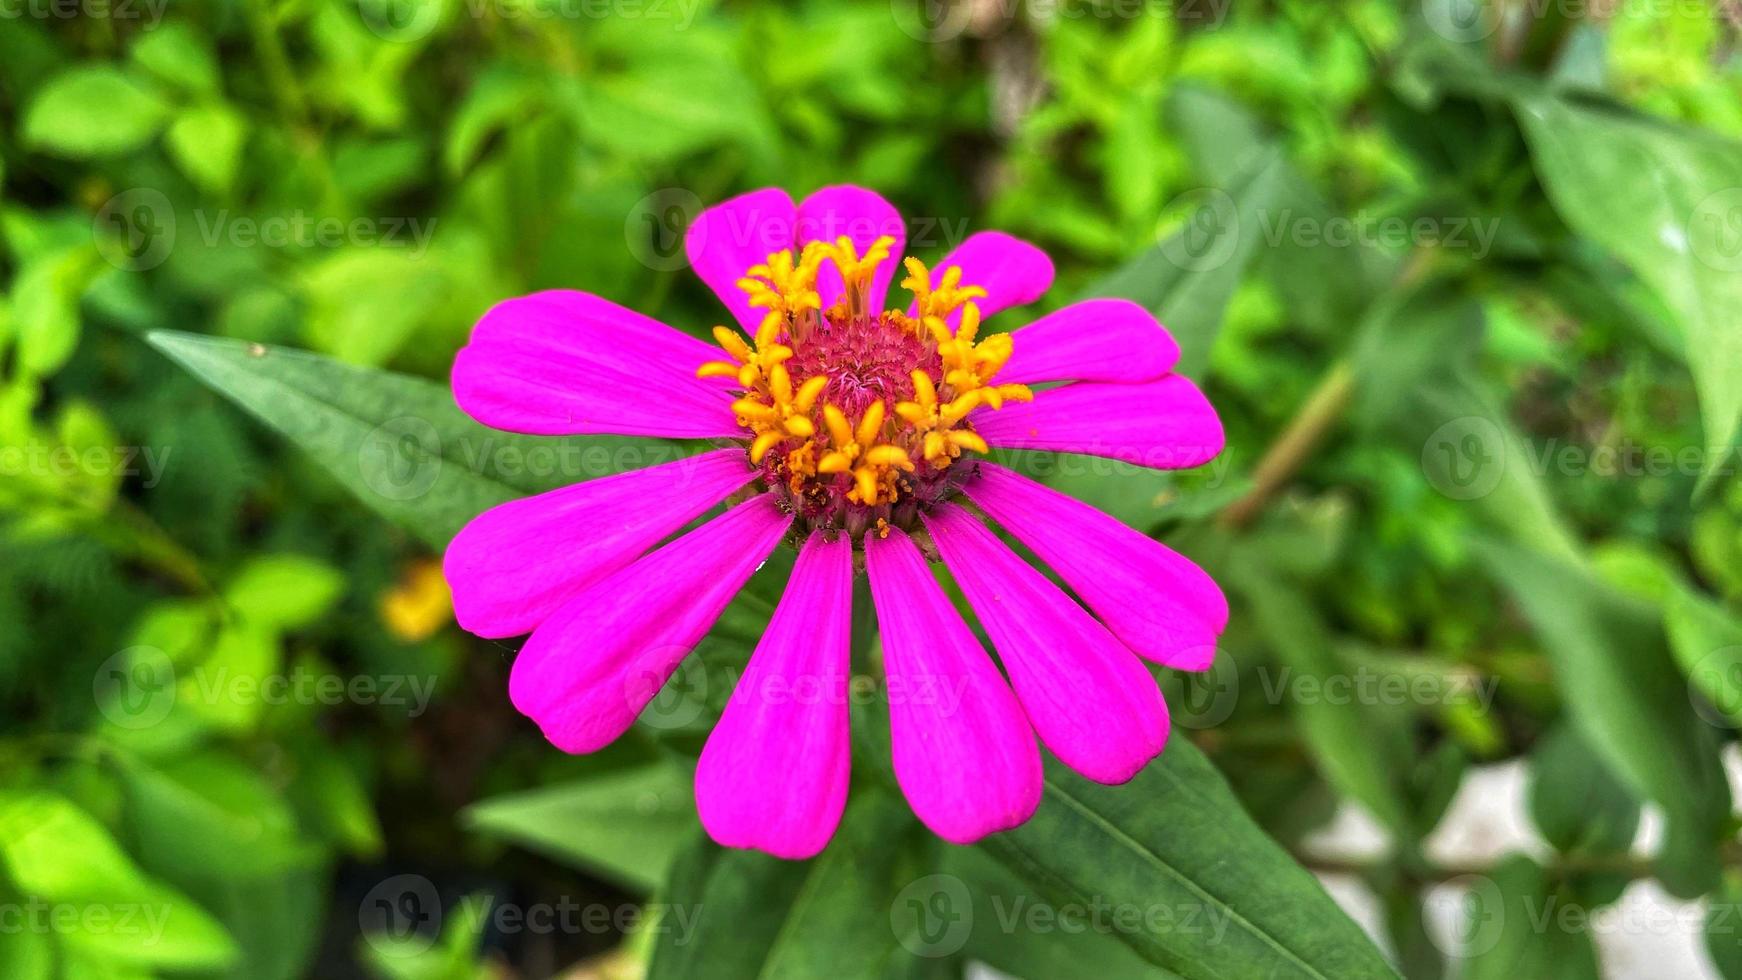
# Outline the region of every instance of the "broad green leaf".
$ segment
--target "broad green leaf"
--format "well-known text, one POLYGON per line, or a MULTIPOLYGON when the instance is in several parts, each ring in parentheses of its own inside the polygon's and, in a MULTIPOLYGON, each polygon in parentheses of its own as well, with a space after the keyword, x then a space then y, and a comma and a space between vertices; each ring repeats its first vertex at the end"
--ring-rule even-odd
POLYGON ((460 901, 454 913, 444 918, 440 940, 432 945, 419 932, 403 938, 380 933, 365 935, 359 943, 360 958, 370 966, 373 973, 385 980, 491 980, 499 971, 491 964, 481 961, 480 948, 495 900, 489 894, 473 894, 460 901))
POLYGON ((156 871, 181 881, 206 877, 250 878, 279 873, 306 861, 310 849, 299 839, 294 818, 283 800, 256 772, 222 753, 204 751, 157 767, 131 761, 122 768, 128 796, 127 813, 142 859, 156 871), (226 855, 221 863, 211 860, 214 853, 226 855))
POLYGON ((1503 529, 1512 541, 1568 561, 1582 561, 1581 547, 1553 502, 1524 441, 1504 409, 1474 385, 1463 371, 1421 386, 1416 394, 1416 410, 1400 416, 1398 430, 1408 448, 1418 452, 1423 475, 1435 490, 1453 501, 1469 501, 1493 526, 1503 529))
MULTIPOLYGON (((1532 820, 1541 835, 1561 854, 1614 859, 1628 854, 1641 818, 1638 798, 1605 767, 1571 725, 1561 724, 1546 734, 1536 745, 1531 757, 1528 803, 1532 820)), ((1594 904, 1606 904, 1617 899, 1633 879, 1628 874, 1594 870, 1570 872, 1564 885, 1582 900, 1594 904)))
POLYGON ((1561 726, 1548 732, 1538 743, 1532 757, 1529 802, 1532 819, 1543 838, 1562 853, 1624 853, 1632 843, 1639 822, 1640 808, 1637 802, 1594 757, 1571 727, 1561 726))
POLYGON ((185 173, 204 188, 222 195, 228 193, 233 185, 247 133, 246 122, 240 114, 226 105, 215 104, 194 107, 180 111, 166 133, 167 147, 185 173))
POLYGON ((191 94, 212 96, 220 90, 220 75, 211 42, 187 21, 170 21, 141 34, 130 50, 128 55, 138 64, 165 81, 191 94))
MULTIPOLYGON (((1335 787, 1367 808, 1377 819, 1401 835, 1412 836, 1410 814, 1399 783, 1400 761, 1407 758, 1409 739, 1392 716, 1382 716, 1375 705, 1337 703, 1335 698, 1302 699, 1291 707, 1315 763, 1335 787)), ((1243 568, 1232 581, 1245 595, 1253 619, 1282 664, 1292 673, 1321 684, 1351 677, 1351 667, 1339 658, 1325 623, 1300 592, 1255 570, 1243 568)))
MULTIPOLYGON (((1742 147, 1694 130, 1542 95, 1519 97, 1518 114, 1548 197, 1571 226, 1616 254, 1656 291, 1675 314, 1684 334, 1687 356, 1699 396, 1708 448, 1722 451, 1738 445, 1738 424, 1742 422, 1742 381, 1734 367, 1742 362, 1742 147)), ((1704 483, 1714 476, 1709 455, 1704 483)))
POLYGON ((904 854, 904 841, 914 825, 901 801, 880 793, 860 792, 843 818, 842 827, 822 854, 805 862, 786 861, 753 851, 725 850, 703 840, 680 860, 661 901, 666 905, 648 974, 649 980, 673 980, 701 976, 726 980, 808 980, 813 977, 876 978, 900 975, 899 965, 915 955, 933 958, 952 954, 948 925, 941 940, 905 929, 912 915, 906 903, 913 898, 933 899, 934 886, 951 889, 949 876, 931 875, 904 854))
POLYGON ((321 941, 331 875, 328 869, 318 864, 251 879, 209 878, 184 886, 208 909, 219 918, 241 949, 241 956, 223 976, 227 980, 295 980, 313 975, 312 963, 321 941))
POLYGON ((155 135, 167 119, 170 107, 151 86, 109 65, 85 65, 56 76, 39 90, 23 115, 22 140, 28 145, 65 156, 78 158, 117 155, 137 149, 155 135))
POLYGON ((189 898, 144 874, 125 854, 103 825, 65 798, 41 791, 0 794, 0 854, 9 878, 18 889, 41 900, 79 910, 78 927, 61 935, 62 942, 101 961, 185 969, 220 968, 236 956, 236 946, 217 923, 189 898))
POLYGON ((1672 652, 1693 688, 1706 702, 1701 708, 1709 708, 1719 713, 1708 720, 1742 726, 1742 623, 1721 606, 1683 584, 1674 582, 1664 603, 1664 621, 1672 652))
MULTIPOLYGON (((1087 297, 1113 296, 1133 300, 1153 312, 1178 340, 1182 353, 1177 371, 1200 380, 1228 302, 1260 241, 1258 214, 1273 206, 1281 164, 1279 155, 1268 153, 1231 181, 1227 190, 1204 188, 1174 203, 1184 226, 1089 289, 1087 297)), ((1136 527, 1147 528, 1156 522, 1176 477, 1171 473, 1098 458, 1027 453, 1016 455, 1050 468, 1044 473, 1016 464, 1055 488, 1094 505, 1136 527)))
POLYGON ((1573 724, 1599 757, 1633 792, 1662 806, 1670 825, 1660 875, 1676 894, 1699 894, 1715 883, 1712 855, 1730 808, 1730 797, 1718 759, 1713 733, 1688 709, 1687 688, 1674 665, 1652 611, 1595 580, 1582 565, 1490 539, 1478 544, 1478 554, 1493 576, 1505 586, 1537 632, 1548 655, 1573 724))
POLYGON ((1230 180, 1225 188, 1202 188, 1176 199, 1169 212, 1179 225, 1169 236, 1094 285, 1087 296, 1114 296, 1129 299, 1152 310, 1180 344, 1181 356, 1176 371, 1191 377, 1201 376, 1228 302, 1261 242, 1260 216, 1274 208, 1283 166, 1279 153, 1267 152, 1230 180))
POLYGON ((249 561, 222 590, 225 602, 251 624, 271 629, 288 629, 303 626, 320 619, 340 596, 346 581, 337 570, 318 560, 296 554, 259 555, 249 561))
POLYGON ((1176 734, 1160 758, 1123 786, 1092 784, 1053 764, 1048 767, 1043 802, 1030 822, 976 845, 1018 873, 1053 905, 1100 903, 1141 912, 1112 934, 1151 963, 1192 978, 1303 977, 1339 980, 1396 975, 1364 933, 1332 901, 1318 881, 1251 821, 1221 776, 1196 747, 1176 734))
POLYGON ((1704 925, 1705 948, 1723 980, 1742 980, 1742 874, 1731 872, 1725 876, 1721 889, 1711 897, 1704 925))
POLYGON ((485 800, 468 808, 463 815, 468 827, 521 844, 555 859, 593 871, 641 893, 649 893, 662 883, 667 869, 697 827, 689 777, 674 766, 661 763, 485 800))
POLYGON ((268 679, 280 675, 282 653, 277 634, 270 629, 244 622, 236 622, 225 626, 217 634, 206 659, 177 676, 175 705, 210 725, 232 732, 244 732, 252 729, 266 707, 265 688, 268 679))
POLYGON ((963 904, 967 925, 963 955, 1015 976, 1044 977, 1050 980, 1108 980, 1115 977, 1133 980, 1175 980, 1176 975, 1148 962, 1111 934, 1121 920, 1131 918, 1131 913, 1077 902, 1054 906, 980 848, 950 848, 943 854, 942 873, 932 887, 910 897, 909 915, 937 930, 955 925, 948 919, 962 893, 951 886, 949 878, 960 879, 971 899, 963 904))
POLYGON ((495 504, 562 485, 668 460, 680 453, 671 443, 625 443, 602 439, 542 439, 500 432, 480 426, 458 411, 446 386, 413 377, 349 365, 304 352, 169 331, 151 333, 149 342, 199 378, 307 451, 368 507, 439 549, 472 517, 495 504))
POLYGON ((1566 920, 1550 913, 1545 921, 1544 909, 1552 913, 1573 899, 1552 886, 1542 868, 1527 858, 1514 855, 1486 876, 1467 876, 1459 881, 1470 889, 1466 897, 1467 922, 1462 932, 1464 955, 1458 976, 1464 980, 1598 980, 1600 975, 1591 931, 1584 924, 1572 929, 1562 925, 1566 920))

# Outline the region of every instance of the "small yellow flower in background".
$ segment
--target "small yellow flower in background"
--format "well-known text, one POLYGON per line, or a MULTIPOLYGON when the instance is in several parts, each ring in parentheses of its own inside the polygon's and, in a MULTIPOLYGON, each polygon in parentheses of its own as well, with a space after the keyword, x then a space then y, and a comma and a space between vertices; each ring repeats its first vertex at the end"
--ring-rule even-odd
POLYGON ((382 620, 392 634, 404 641, 413 642, 425 639, 453 620, 452 597, 444 577, 440 560, 425 558, 410 563, 395 586, 382 594, 379 607, 382 620))

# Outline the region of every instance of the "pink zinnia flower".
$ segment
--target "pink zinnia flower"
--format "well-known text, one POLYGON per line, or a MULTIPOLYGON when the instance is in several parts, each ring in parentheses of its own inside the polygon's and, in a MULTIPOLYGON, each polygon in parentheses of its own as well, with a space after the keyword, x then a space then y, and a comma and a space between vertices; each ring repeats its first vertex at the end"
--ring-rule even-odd
POLYGON ((1228 611, 1217 585, 1194 563, 1099 511, 980 457, 993 447, 1091 454, 1159 468, 1198 466, 1218 453, 1224 440, 1217 414, 1191 381, 1172 373, 1178 347, 1150 314, 1126 300, 1089 299, 1003 335, 982 333, 981 318, 1037 299, 1052 282, 1052 263, 1036 246, 997 232, 973 234, 932 270, 910 257, 901 263, 912 302, 904 311, 884 306, 904 240, 901 216, 876 193, 833 186, 795 204, 778 188, 747 193, 702 213, 686 234, 687 257, 743 328, 714 327, 718 348, 588 293, 553 290, 501 303, 483 316, 452 370, 457 404, 485 426, 532 434, 620 434, 718 440, 726 448, 513 501, 481 514, 452 541, 444 560, 460 624, 485 638, 531 634, 511 669, 510 698, 561 750, 593 752, 621 736, 754 572, 785 541, 799 552, 789 584, 696 768, 700 820, 719 843, 801 858, 822 850, 841 819, 849 784, 849 630, 854 575, 863 567, 881 629, 895 776, 918 817, 942 838, 963 844, 1027 820, 1043 791, 1037 737, 1070 768, 1101 783, 1125 782, 1163 749, 1170 727, 1164 698, 1138 657, 1189 671, 1208 667, 1228 611), (954 576, 1005 667, 1002 676, 933 576, 934 557, 954 576), (968 509, 970 505, 1027 546, 1073 591, 1083 606, 1013 552, 968 509), (654 548, 728 497, 724 514, 654 548))

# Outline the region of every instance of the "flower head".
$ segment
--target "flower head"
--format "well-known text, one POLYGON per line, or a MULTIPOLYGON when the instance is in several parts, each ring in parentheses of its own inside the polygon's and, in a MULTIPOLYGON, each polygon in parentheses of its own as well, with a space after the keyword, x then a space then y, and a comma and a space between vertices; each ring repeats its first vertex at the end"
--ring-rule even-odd
POLYGON ((798 552, 790 581, 697 765, 697 803, 703 823, 719 842, 796 858, 816 853, 831 837, 845 805, 850 767, 847 683, 854 670, 849 639, 854 575, 866 573, 880 631, 895 775, 919 818, 943 838, 963 843, 1027 820, 1041 796, 1040 743, 1089 779, 1122 783, 1162 750, 1168 731, 1167 706, 1138 657, 1182 669, 1208 668, 1228 611, 1217 585, 1192 562, 1108 516, 985 458, 995 448, 1090 454, 1163 469, 1200 465, 1222 448, 1216 413, 1191 382, 1171 372, 1178 347, 1147 311, 1121 299, 1079 302, 1008 333, 987 331, 984 319, 1039 297, 1052 281, 1052 264, 1036 247, 997 232, 972 235, 934 267, 902 254, 903 224, 892 207, 866 189, 836 186, 794 204, 782 190, 755 191, 703 212, 685 238, 690 262, 736 320, 705 342, 588 294, 556 291, 510 300, 488 311, 455 361, 453 384, 459 406, 487 426, 539 434, 623 434, 717 440, 723 448, 504 504, 479 516, 452 541, 444 562, 461 625, 488 638, 531 633, 510 673, 510 698, 562 750, 592 752, 622 735, 757 568, 785 541, 798 552), (953 576, 1004 666, 1001 674, 932 574, 935 559, 953 576), (1076 596, 1019 557, 969 507, 1027 546, 1076 596), (884 302, 899 266, 909 301, 895 309, 884 302), (726 512, 673 539, 672 535, 725 499, 726 512))

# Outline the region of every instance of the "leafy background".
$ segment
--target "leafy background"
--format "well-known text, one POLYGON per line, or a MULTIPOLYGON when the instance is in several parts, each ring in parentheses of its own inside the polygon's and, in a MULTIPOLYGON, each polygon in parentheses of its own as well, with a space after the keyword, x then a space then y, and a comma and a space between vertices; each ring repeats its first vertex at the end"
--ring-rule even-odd
POLYGON ((1605 910, 1641 887, 1703 902, 1706 970, 1742 977, 1742 855, 1722 761, 1742 720, 1742 485, 1735 479, 1742 380, 1742 90, 1735 6, 1686 0, 1552 2, 802 3, 785 6, 687 0, 88 0, 10 5, 0 23, 0 845, 0 974, 9 978, 959 975, 984 963, 1020 976, 1584 977, 1619 968, 1596 944, 1605 910), (452 408, 442 381, 453 352, 491 301, 545 287, 586 288, 699 333, 720 316, 681 261, 680 229, 704 202, 768 183, 800 192, 841 180, 878 187, 910 217, 916 251, 934 259, 969 230, 1001 227, 1047 246, 1060 270, 1044 308, 1090 293, 1131 296, 1159 312, 1226 420, 1230 447, 1212 467, 1177 475, 1081 464, 1036 472, 1199 558, 1227 587, 1235 612, 1215 671, 1197 678, 1163 672, 1178 730, 1162 761, 1114 791, 1053 771, 1035 821, 969 849, 945 847, 916 828, 886 774, 874 677, 856 709, 855 802, 836 845, 808 864, 719 851, 698 838, 687 770, 779 591, 772 562, 628 739, 592 758, 561 757, 508 707, 504 682, 515 644, 476 641, 453 627, 436 559, 451 532, 488 504, 681 452, 608 440, 532 440, 479 430, 452 408), (1461 785, 1498 763, 1526 767, 1531 845, 1477 864, 1447 861, 1431 843, 1461 785), (1379 846, 1351 858, 1314 845, 1335 815, 1356 816, 1379 846), (1365 894, 1371 943, 1303 867, 1365 894), (1450 932, 1426 911, 1446 890, 1459 897, 1450 932))

